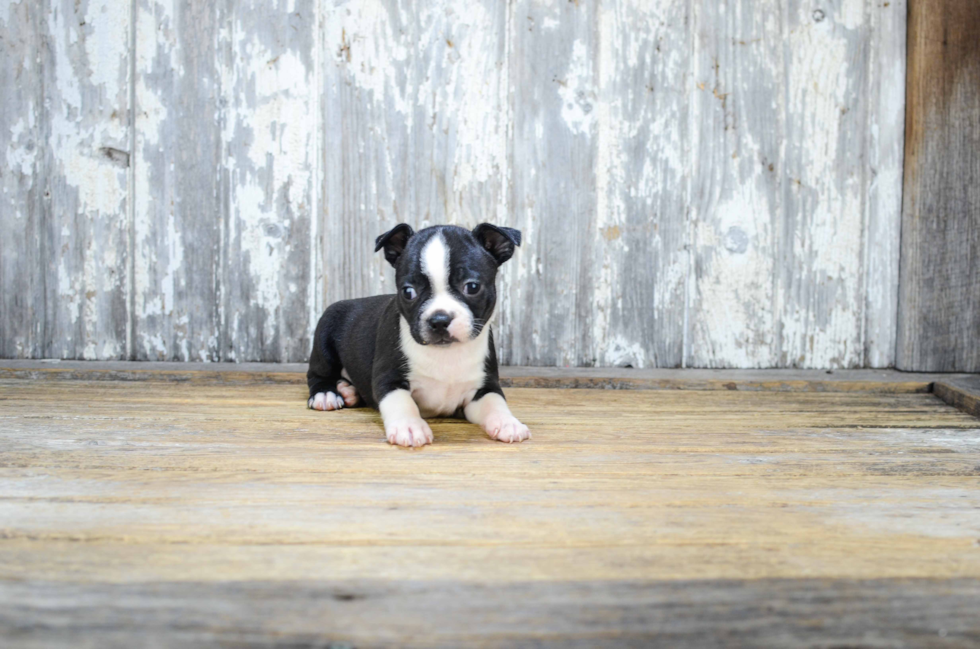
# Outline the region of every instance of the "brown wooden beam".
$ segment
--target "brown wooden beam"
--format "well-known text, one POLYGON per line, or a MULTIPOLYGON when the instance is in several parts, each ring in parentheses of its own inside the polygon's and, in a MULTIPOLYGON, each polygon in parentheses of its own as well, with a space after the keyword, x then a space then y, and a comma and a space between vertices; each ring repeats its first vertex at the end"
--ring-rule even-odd
POLYGON ((980 371, 980 176, 980 3, 975 0, 911 0, 909 4, 906 130, 897 356, 896 367, 912 371, 980 371))

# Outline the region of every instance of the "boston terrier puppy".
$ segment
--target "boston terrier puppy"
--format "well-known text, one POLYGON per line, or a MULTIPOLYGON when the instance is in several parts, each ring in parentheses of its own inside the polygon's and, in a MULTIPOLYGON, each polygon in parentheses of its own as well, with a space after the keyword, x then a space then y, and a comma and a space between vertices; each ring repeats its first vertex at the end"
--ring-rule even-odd
POLYGON ((386 260, 395 268, 396 294, 340 301, 326 309, 316 328, 308 372, 309 408, 326 411, 364 404, 380 410, 388 443, 416 448, 434 441, 432 431, 422 417, 461 416, 480 426, 493 440, 518 443, 531 437, 530 430, 511 414, 499 383, 497 361, 489 322, 496 304, 495 281, 498 267, 512 257, 522 238, 518 230, 484 223, 470 231, 457 226, 434 226, 416 232, 405 223, 376 238, 376 251, 383 249, 386 260))

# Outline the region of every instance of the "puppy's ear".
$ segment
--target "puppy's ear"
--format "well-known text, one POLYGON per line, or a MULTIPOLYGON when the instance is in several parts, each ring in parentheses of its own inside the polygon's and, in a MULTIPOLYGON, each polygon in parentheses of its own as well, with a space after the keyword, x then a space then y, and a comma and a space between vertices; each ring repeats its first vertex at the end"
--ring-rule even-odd
POLYGON ((408 225, 403 223, 396 226, 392 229, 376 238, 376 244, 375 253, 384 247, 384 254, 386 259, 392 266, 396 266, 397 261, 406 248, 408 240, 414 235, 414 230, 408 225))
POLYGON ((510 259, 515 251, 515 247, 521 245, 521 231, 512 228, 495 226, 484 222, 473 229, 472 234, 478 241, 496 260, 498 266, 510 259))

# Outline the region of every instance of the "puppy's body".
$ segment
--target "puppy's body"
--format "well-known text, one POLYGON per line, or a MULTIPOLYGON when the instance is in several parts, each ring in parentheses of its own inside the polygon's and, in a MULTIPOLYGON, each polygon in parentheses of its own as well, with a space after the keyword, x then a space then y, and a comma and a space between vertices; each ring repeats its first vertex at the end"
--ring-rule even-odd
POLYGON ((330 410, 362 404, 380 409, 389 443, 417 447, 432 441, 432 432, 421 417, 462 416, 480 425, 493 438, 509 442, 526 440, 531 433, 510 413, 499 384, 496 357, 490 327, 486 326, 495 306, 495 269, 510 257, 521 239, 518 231, 483 224, 472 232, 453 226, 438 226, 415 233, 404 224, 378 238, 377 245, 396 270, 397 294, 342 301, 329 306, 317 325, 308 374, 311 409, 330 410))

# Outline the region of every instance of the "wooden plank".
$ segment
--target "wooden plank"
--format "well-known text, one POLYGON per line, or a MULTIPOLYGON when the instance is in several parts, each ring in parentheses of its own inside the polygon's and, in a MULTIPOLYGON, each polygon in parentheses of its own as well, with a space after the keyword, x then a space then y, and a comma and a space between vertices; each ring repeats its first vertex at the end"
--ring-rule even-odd
POLYGON ((323 4, 323 205, 321 307, 340 299, 392 292, 393 271, 381 255, 374 252, 374 239, 401 221, 417 228, 449 222, 471 228, 483 220, 508 225, 508 70, 506 64, 507 4, 490 0, 421 2, 391 0, 379 3, 323 4))
POLYGON ((135 54, 136 58, 134 188, 135 196, 133 233, 134 245, 132 315, 133 360, 215 361, 221 359, 220 269, 223 223, 228 209, 221 134, 222 84, 219 53, 219 31, 223 23, 222 4, 166 0, 137 3, 135 54))
POLYGON ((40 126, 43 162, 38 166, 38 181, 44 189, 38 235, 41 239, 43 283, 35 286, 44 294, 43 337, 39 352, 43 357, 119 359, 127 356, 129 240, 129 172, 131 141, 130 116, 131 4, 109 0, 45 0, 38 17, 43 43, 39 51, 45 109, 40 126))
POLYGON ((893 169, 901 158, 900 136, 892 104, 897 75, 870 52, 891 57, 900 49, 900 36, 886 29, 901 18, 900 9, 852 0, 819 9, 805 3, 700 4, 695 19, 697 43, 692 137, 699 164, 691 192, 694 255, 687 364, 696 367, 852 367, 889 365, 896 276, 897 212, 893 203, 900 185, 893 169), (871 155, 884 175, 872 178, 865 162, 871 155), (880 181, 869 207, 866 188, 880 181), (865 228, 876 243, 864 244, 865 228))
POLYGON ((938 380, 934 384, 934 393, 945 402, 975 416, 980 418, 980 376, 972 375, 970 376, 955 376, 938 380))
POLYGON ((41 38, 39 27, 40 6, 35 3, 6 1, 0 4, 0 121, 6 127, 0 130, 0 148, 5 156, 0 164, 0 260, 0 357, 28 358, 40 356, 44 317, 44 293, 41 272, 40 202, 43 194, 38 172, 42 147, 39 131, 43 113, 43 100, 39 54, 41 38))
POLYGON ((873 2, 866 5, 870 35, 867 78, 868 105, 867 114, 867 156, 869 168, 865 174, 867 184, 867 208, 863 247, 864 283, 865 302, 863 332, 864 353, 863 366, 875 368, 894 366, 896 345, 904 147, 906 47, 906 21, 908 9, 906 0, 893 0, 889 2, 873 2))
MULTIPOLYGON (((869 51, 872 42, 868 14, 881 10, 874 1, 847 0, 817 9, 811 2, 790 2, 785 15, 786 105, 782 198, 784 211, 780 219, 780 260, 777 276, 779 366, 849 368, 864 365, 864 326, 866 290, 864 274, 863 225, 868 218, 865 192, 871 181, 868 168, 870 94, 868 84, 869 51)), ((868 256, 887 254, 888 249, 869 241, 868 256)))
POLYGON ((980 270, 980 167, 977 162, 980 138, 980 6, 969 0, 945 0, 931 3, 914 0, 909 4, 906 132, 897 364, 902 369, 936 371, 980 371, 980 292, 976 289, 980 270))
POLYGON ((518 446, 493 443, 471 424, 456 420, 434 421, 436 444, 416 452, 386 445, 377 413, 362 408, 326 414, 307 410, 302 385, 205 386, 169 383, 67 382, 0 381, 0 635, 5 645, 50 646, 68 637, 82 646, 128 645, 133 638, 189 643, 348 642, 358 645, 517 645, 515 639, 567 645, 644 644, 652 633, 669 633, 679 646, 754 644, 887 642, 925 644, 934 636, 968 647, 979 637, 974 604, 980 588, 976 481, 980 452, 978 421, 928 395, 604 391, 508 389, 512 409, 535 430, 534 440, 518 446))
POLYGON ((219 39, 224 58, 220 63, 222 102, 222 183, 228 194, 223 236, 220 287, 221 313, 221 359, 236 361, 305 361, 309 355, 313 330, 317 319, 315 263, 318 216, 316 210, 319 92, 316 66, 318 30, 317 0, 280 0, 274 3, 255 1, 232 3, 219 39))
POLYGON ((690 193, 692 265, 689 271, 688 332, 684 363, 689 367, 781 367, 778 333, 780 313, 776 294, 781 270, 779 221, 783 214, 785 162, 782 153, 787 112, 784 100, 786 73, 782 52, 783 32, 781 2, 741 2, 731 5, 707 1, 694 3, 693 85, 688 116, 696 171, 692 170, 690 193))
POLYGON ((0 635, 22 646, 128 646, 150 643, 168 646, 198 646, 219 644, 336 647, 400 646, 405 647, 507 647, 530 645, 537 647, 660 646, 667 638, 671 647, 780 646, 868 646, 869 635, 879 646, 938 646, 967 649, 980 642, 974 604, 980 593, 980 579, 933 580, 764 579, 747 581, 682 581, 530 582, 511 584, 458 582, 294 581, 285 589, 278 582, 113 584, 87 584, 48 582, 0 582, 0 635))
MULTIPOLYGON (((686 189, 689 168, 687 103, 690 69, 687 53, 691 48, 689 2, 673 0, 646 3, 615 2, 598 6, 596 126, 596 213, 591 237, 594 254, 589 272, 593 276, 594 296, 589 319, 582 324, 591 327, 592 350, 581 350, 575 363, 607 366, 654 367, 680 367, 685 339, 683 314, 685 309, 688 231, 686 189)), ((536 319, 541 311, 531 308, 528 312, 536 319)))
MULTIPOLYGON (((840 370, 829 372, 818 370, 732 370, 592 368, 557 368, 502 366, 500 374, 503 387, 651 390, 705 390, 823 392, 856 392, 886 394, 929 393, 938 382, 970 380, 973 375, 957 374, 913 374, 888 370, 840 370)), ((42 380, 79 380, 170 381, 225 384, 272 383, 305 384, 306 363, 251 363, 217 364, 212 363, 51 361, 0 360, 0 378, 42 380)))
POLYGON ((541 3, 530 0, 520 0, 513 5, 510 60, 513 113, 513 165, 511 191, 515 225, 525 233, 523 246, 505 271, 501 294, 508 294, 509 301, 500 307, 500 353, 503 364, 569 366, 596 364, 593 320, 595 308, 594 246, 597 229, 597 112, 599 85, 596 68, 598 44, 596 4, 575 2, 541 3))

